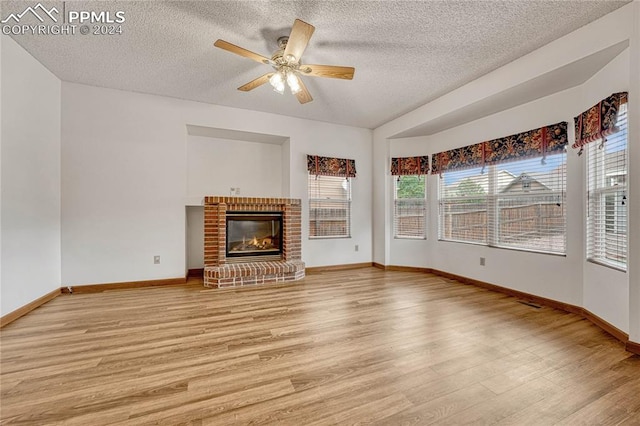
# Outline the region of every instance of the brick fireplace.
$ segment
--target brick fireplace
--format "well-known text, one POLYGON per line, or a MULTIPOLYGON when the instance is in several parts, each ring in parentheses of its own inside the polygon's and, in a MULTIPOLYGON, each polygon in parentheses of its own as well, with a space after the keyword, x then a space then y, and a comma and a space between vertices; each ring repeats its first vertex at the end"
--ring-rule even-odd
MULTIPOLYGON (((204 202, 204 286, 214 288, 223 288, 262 284, 272 282, 282 282, 302 279, 305 275, 305 265, 301 258, 301 199, 206 196, 204 202), (263 238, 276 245, 272 239, 281 238, 277 243, 279 250, 265 250, 264 256, 256 249, 247 256, 228 256, 230 244, 228 240, 227 229, 228 218, 226 213, 230 213, 229 218, 245 217, 251 219, 263 220, 262 214, 281 218, 281 230, 277 237, 273 235, 263 238)), ((256 239, 256 235, 246 235, 247 244, 256 239)), ((253 248, 263 246, 257 243, 253 248)))

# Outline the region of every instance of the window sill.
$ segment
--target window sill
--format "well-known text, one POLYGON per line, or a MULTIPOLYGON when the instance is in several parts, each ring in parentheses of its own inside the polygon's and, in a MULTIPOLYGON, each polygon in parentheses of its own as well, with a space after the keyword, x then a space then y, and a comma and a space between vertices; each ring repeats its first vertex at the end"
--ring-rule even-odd
POLYGON ((612 269, 620 272, 627 273, 627 269, 626 266, 620 266, 609 263, 595 259, 589 259, 588 257, 587 262, 612 269))
POLYGON ((394 239, 399 240, 424 240, 428 239, 426 237, 402 236, 394 236, 394 239))
POLYGON ((521 252, 534 253, 538 254, 556 256, 563 257, 567 257, 566 253, 562 253, 552 252, 530 249, 515 247, 496 245, 491 245, 486 243, 469 241, 448 240, 444 239, 438 239, 438 241, 444 242, 459 243, 487 247, 496 249, 516 251, 521 252))
POLYGON ((310 235, 309 240, 316 240, 335 239, 349 239, 351 238, 350 234, 349 236, 311 236, 310 235))

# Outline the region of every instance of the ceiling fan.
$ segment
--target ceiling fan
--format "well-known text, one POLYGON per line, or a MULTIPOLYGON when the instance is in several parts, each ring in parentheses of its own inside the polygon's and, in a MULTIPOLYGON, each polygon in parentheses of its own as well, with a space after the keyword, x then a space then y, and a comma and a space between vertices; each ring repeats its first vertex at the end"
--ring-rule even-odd
POLYGON ((301 58, 315 29, 314 26, 296 18, 293 25, 290 35, 278 38, 279 49, 269 58, 220 39, 215 42, 214 46, 233 53, 273 67, 274 71, 263 75, 238 88, 241 91, 249 91, 269 82, 277 93, 283 94, 287 85, 300 103, 304 104, 313 100, 308 90, 300 77, 304 75, 319 77, 334 78, 351 80, 356 70, 352 67, 301 64, 301 58))

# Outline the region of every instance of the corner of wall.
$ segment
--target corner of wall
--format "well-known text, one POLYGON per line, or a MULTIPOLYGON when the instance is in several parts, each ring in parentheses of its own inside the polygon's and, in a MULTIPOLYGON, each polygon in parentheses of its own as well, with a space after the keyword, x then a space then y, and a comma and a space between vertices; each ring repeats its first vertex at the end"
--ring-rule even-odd
POLYGON ((61 282, 61 165, 60 160, 61 138, 61 81, 10 37, 2 35, 0 55, 2 89, 1 94, 1 164, 3 180, 0 195, 2 250, 0 254, 2 266, 1 274, 2 314, 12 312, 60 288, 61 282))

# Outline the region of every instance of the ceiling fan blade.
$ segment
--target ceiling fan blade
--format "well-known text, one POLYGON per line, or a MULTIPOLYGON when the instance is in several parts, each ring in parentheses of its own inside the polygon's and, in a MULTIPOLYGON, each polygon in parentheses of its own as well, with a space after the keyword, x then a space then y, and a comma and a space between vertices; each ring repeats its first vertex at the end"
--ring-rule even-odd
POLYGON ((300 87, 301 90, 297 93, 295 95, 300 103, 303 104, 307 103, 312 101, 313 99, 304 83, 301 78, 298 78, 300 87))
POLYGON ((322 65, 309 65, 305 64, 299 70, 306 75, 320 77, 334 78, 352 80, 354 75, 355 68, 351 67, 338 66, 322 65))
POLYGON ((230 43, 220 39, 219 39, 213 45, 217 47, 230 52, 253 60, 257 62, 269 64, 270 59, 256 53, 230 43))
POLYGON ((299 62, 302 55, 306 48, 315 28, 314 26, 298 19, 296 19, 293 26, 285 48, 284 57, 286 60, 287 55, 291 55, 295 58, 294 61, 299 62))
POLYGON ((273 73, 267 73, 239 87, 238 90, 243 91, 249 91, 254 89, 268 82, 273 73))

